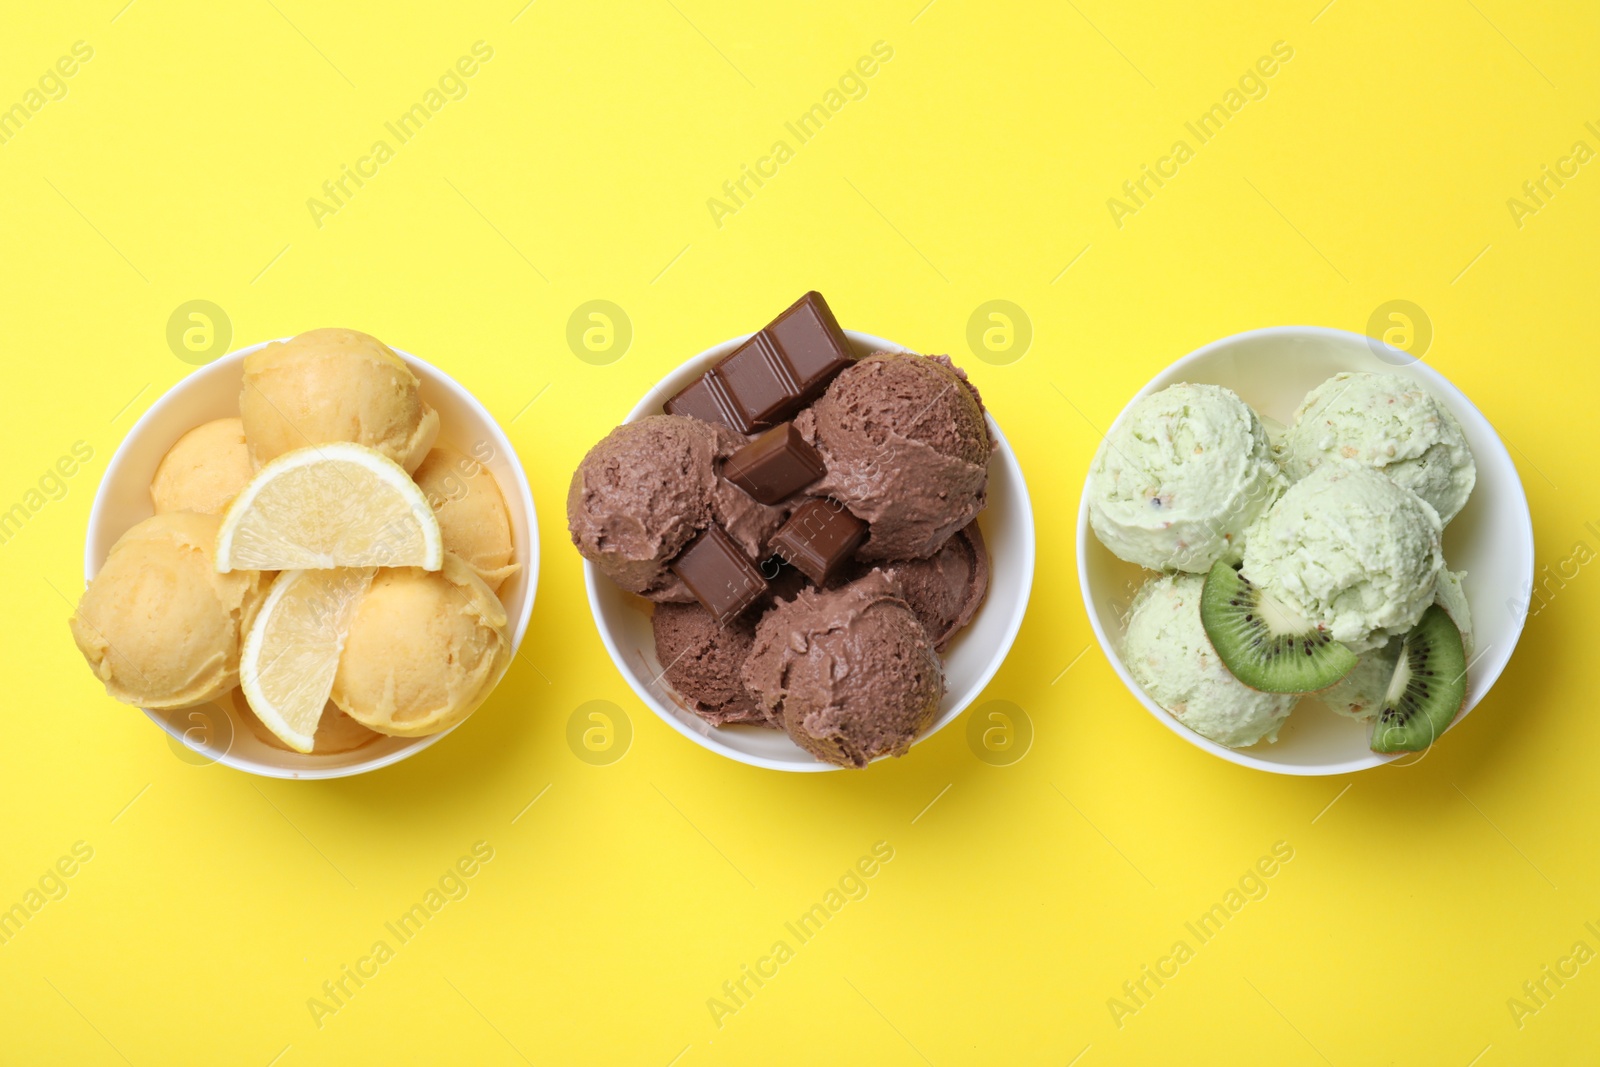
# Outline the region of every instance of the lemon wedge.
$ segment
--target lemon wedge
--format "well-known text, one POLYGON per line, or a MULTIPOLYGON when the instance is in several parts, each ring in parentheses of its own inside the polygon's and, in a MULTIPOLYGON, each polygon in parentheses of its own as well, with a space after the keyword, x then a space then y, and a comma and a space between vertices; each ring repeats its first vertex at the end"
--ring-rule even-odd
POLYGON ((276 578, 244 641, 240 662, 240 686, 250 707, 270 732, 296 752, 312 753, 319 724, 331 693, 345 639, 357 605, 368 589, 377 570, 369 567, 285 571, 276 578))
POLYGON ((264 465, 228 507, 219 530, 216 553, 216 571, 313 569, 343 567, 413 566, 436 571, 442 566, 442 537, 437 519, 424 494, 401 466, 373 449, 353 443, 329 443, 287 452, 264 465))

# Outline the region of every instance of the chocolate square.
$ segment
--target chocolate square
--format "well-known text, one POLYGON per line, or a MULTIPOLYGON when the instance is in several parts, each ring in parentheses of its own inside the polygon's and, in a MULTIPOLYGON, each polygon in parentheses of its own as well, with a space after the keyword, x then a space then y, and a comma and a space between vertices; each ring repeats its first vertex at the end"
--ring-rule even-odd
POLYGON ((713 373, 707 372, 664 403, 665 413, 697 418, 707 422, 729 426, 741 433, 749 433, 748 427, 741 427, 737 421, 738 417, 713 373))
POLYGON ((819 479, 825 472, 822 458, 790 421, 768 430, 740 449, 725 461, 722 475, 761 504, 775 505, 819 479))
POLYGON ((703 607, 721 622, 731 621, 763 596, 768 586, 759 569, 720 526, 713 524, 691 542, 670 565, 670 569, 682 580, 703 607))
POLYGON ((812 290, 774 320, 765 330, 787 362, 790 374, 803 388, 796 407, 803 407, 816 399, 835 375, 853 360, 853 352, 838 322, 820 293, 812 290))
POLYGON ((853 361, 853 353, 843 332, 820 293, 811 291, 696 380, 665 403, 667 413, 686 415, 724 424, 746 435, 787 420, 818 397, 837 374, 853 361))
POLYGON ((789 519, 770 540, 773 551, 819 585, 826 585, 853 559, 855 551, 867 537, 868 526, 832 499, 811 499, 795 510, 789 519))
POLYGON ((767 333, 763 331, 756 334, 716 366, 715 373, 735 407, 746 423, 755 428, 769 426, 791 414, 788 406, 798 395, 800 387, 790 374, 789 369, 767 333))

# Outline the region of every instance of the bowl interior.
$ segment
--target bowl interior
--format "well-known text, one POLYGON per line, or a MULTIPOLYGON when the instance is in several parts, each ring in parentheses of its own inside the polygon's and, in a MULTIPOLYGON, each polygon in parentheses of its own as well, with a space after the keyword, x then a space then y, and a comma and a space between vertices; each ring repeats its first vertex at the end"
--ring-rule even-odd
MULTIPOLYGON (((1019 629, 1031 588, 1034 563, 1034 536, 1031 506, 1020 467, 1002 432, 991 417, 988 426, 1000 445, 990 460, 988 504, 977 520, 991 556, 991 584, 987 599, 970 624, 954 640, 943 655, 947 688, 937 718, 919 742, 951 722, 981 692, 1003 660, 1019 629)), ((600 634, 617 668, 641 700, 673 728, 710 750, 751 765, 789 771, 821 771, 838 769, 814 758, 779 732, 750 726, 712 727, 686 708, 663 677, 655 653, 649 603, 617 587, 587 560, 584 565, 589 600, 600 634)), ((715 347, 684 363, 652 389, 626 417, 629 422, 660 411, 663 402, 747 338, 738 337, 715 347)), ((909 351, 896 344, 864 333, 845 331, 858 357, 881 351, 909 351)))
MULTIPOLYGON (((272 341, 237 350, 195 371, 173 386, 138 420, 109 463, 92 507, 85 549, 85 579, 92 580, 116 540, 133 525, 154 514, 148 487, 163 456, 186 431, 209 420, 237 416, 244 357, 272 341)), ((536 592, 539 556, 537 522, 531 492, 509 439, 486 409, 448 375, 422 360, 396 349, 420 380, 422 397, 440 413, 440 439, 479 459, 492 473, 501 489, 512 525, 518 569, 497 591, 507 610, 514 650, 524 635, 536 592)), ((444 733, 418 738, 383 737, 349 753, 307 756, 266 746, 240 719, 227 696, 212 704, 173 711, 146 710, 146 714, 173 737, 182 740, 201 757, 265 776, 292 778, 342 777, 384 767, 436 742, 444 733)))
MULTIPOLYGON (((1522 614, 1511 607, 1533 575, 1533 538, 1528 505, 1516 468, 1495 430, 1472 403, 1434 368, 1356 334, 1317 327, 1279 327, 1248 332, 1207 345, 1162 371, 1129 402, 1181 381, 1221 385, 1233 389, 1264 418, 1287 425, 1307 391, 1341 371, 1397 374, 1417 380, 1457 416, 1477 465, 1477 484, 1467 505, 1445 530, 1444 553, 1448 569, 1467 572, 1464 585, 1473 619, 1474 645, 1464 715, 1482 699, 1508 662, 1524 624, 1522 614)), ((1189 730, 1148 698, 1126 670, 1120 655, 1124 618, 1135 591, 1152 573, 1117 558, 1102 545, 1089 526, 1087 482, 1078 517, 1079 572, 1085 605, 1100 645, 1126 686, 1154 716, 1195 745, 1238 764, 1286 774, 1337 774, 1376 766, 1398 757, 1377 755, 1368 748, 1368 726, 1330 711, 1315 697, 1305 698, 1286 721, 1277 742, 1233 751, 1189 730)))

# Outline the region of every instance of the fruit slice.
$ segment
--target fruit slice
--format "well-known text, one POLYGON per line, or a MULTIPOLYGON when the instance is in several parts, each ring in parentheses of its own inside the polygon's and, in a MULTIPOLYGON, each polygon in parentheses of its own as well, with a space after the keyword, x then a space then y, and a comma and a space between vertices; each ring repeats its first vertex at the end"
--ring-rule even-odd
POLYGON ((293 750, 312 753, 318 726, 330 695, 350 621, 376 570, 372 567, 285 571, 276 578, 244 641, 240 664, 240 683, 249 707, 269 730, 293 750))
POLYGON ((1312 693, 1336 683, 1355 666, 1357 655, 1333 639, 1329 633, 1274 601, 1227 562, 1217 561, 1207 576, 1201 598, 1201 621, 1217 653, 1232 674, 1250 688, 1272 693, 1312 693))
POLYGON ((1460 632, 1444 608, 1434 604, 1405 637, 1397 666, 1374 724, 1371 742, 1372 751, 1383 753, 1425 750, 1450 725, 1464 704, 1466 693, 1466 659, 1460 632))
MULTIPOLYGON (((316 729, 312 755, 336 755, 350 752, 376 741, 382 736, 358 723, 330 701, 325 705, 319 724, 316 729)), ((253 735, 264 743, 279 750, 292 751, 279 737, 268 730, 259 717, 249 706, 242 690, 237 688, 231 692, 235 712, 253 735)))
POLYGON ((442 540, 438 522, 423 493, 401 466, 374 450, 354 443, 330 443, 284 453, 262 467, 229 506, 217 535, 216 568, 220 573, 238 569, 277 570, 342 567, 415 566, 437 571, 442 563, 442 540))

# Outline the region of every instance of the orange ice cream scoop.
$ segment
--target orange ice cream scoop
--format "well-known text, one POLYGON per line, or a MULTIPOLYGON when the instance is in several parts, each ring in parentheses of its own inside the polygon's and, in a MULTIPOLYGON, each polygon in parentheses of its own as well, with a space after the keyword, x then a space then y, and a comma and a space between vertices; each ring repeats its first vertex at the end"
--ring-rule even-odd
POLYGON ((76 644, 110 695, 119 701, 148 708, 181 708, 217 699, 237 684, 242 630, 249 627, 265 590, 261 571, 215 572, 214 547, 220 517, 188 511, 152 516, 132 528, 114 544, 102 569, 90 584, 69 624, 76 644))
POLYGON ((496 684, 511 656, 506 613, 497 598, 460 558, 446 552, 442 570, 431 572, 416 568, 387 568, 379 571, 353 616, 335 677, 331 698, 340 709, 369 729, 396 736, 421 736, 446 730, 466 718, 496 684))
POLYGON ((290 450, 331 442, 353 442, 373 448, 413 472, 438 436, 439 414, 420 398, 419 381, 402 359, 376 338, 349 329, 325 328, 305 332, 289 340, 271 344, 245 357, 240 412, 252 462, 257 467, 290 450))
POLYGON ((456 554, 494 591, 515 571, 512 529, 502 492, 486 466, 450 445, 435 446, 412 475, 434 510, 439 523, 444 550, 456 554))
POLYGON ((151 484, 150 493, 157 515, 185 510, 211 515, 221 513, 250 480, 254 472, 249 456, 241 418, 224 418, 205 423, 192 429, 179 438, 160 463, 151 484))

